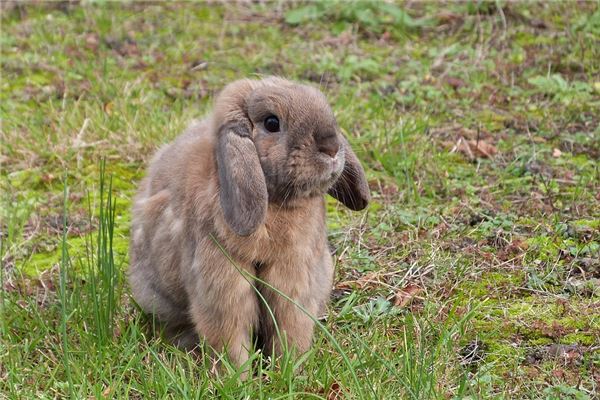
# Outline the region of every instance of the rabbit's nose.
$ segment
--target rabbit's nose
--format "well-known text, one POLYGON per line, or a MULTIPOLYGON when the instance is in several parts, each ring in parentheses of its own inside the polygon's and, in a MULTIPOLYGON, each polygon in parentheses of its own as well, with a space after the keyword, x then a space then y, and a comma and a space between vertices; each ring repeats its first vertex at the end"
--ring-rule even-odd
POLYGON ((336 135, 332 135, 320 138, 317 142, 317 146, 319 151, 328 155, 333 158, 338 153, 340 145, 336 135))

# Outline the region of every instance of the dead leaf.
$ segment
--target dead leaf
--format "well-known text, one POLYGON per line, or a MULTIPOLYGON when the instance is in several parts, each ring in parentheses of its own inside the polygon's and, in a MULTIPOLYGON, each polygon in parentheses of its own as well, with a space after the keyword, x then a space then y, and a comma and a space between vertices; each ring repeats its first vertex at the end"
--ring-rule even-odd
POLYGON ((454 77, 447 77, 445 80, 446 83, 454 89, 456 90, 466 86, 465 82, 462 79, 454 77))
POLYGON ((379 40, 380 43, 384 43, 388 42, 391 37, 391 36, 390 32, 386 30, 381 36, 379 40))
POLYGON ((330 387, 327 394, 327 400, 340 400, 344 399, 342 387, 337 382, 333 382, 330 387))
POLYGON ((100 42, 97 34, 87 34, 85 38, 85 44, 87 48, 93 51, 97 51, 100 42))
POLYGON ((561 157, 562 153, 561 149, 555 148, 554 147, 552 155, 554 158, 558 158, 561 157))
POLYGON ((491 158, 497 154, 497 148, 493 144, 489 143, 485 140, 474 140, 476 139, 468 140, 460 137, 451 151, 454 152, 458 151, 466 156, 471 160, 478 158, 491 158))
POLYGON ((556 378, 560 379, 564 379, 566 374, 565 375, 565 371, 562 369, 555 369, 552 371, 552 375, 556 378))
POLYGON ((413 298, 423 291, 423 289, 417 286, 412 284, 408 284, 407 286, 395 293, 394 300, 394 306, 399 307, 403 307, 407 305, 413 298))
POLYGON ((483 140, 478 141, 474 140, 469 141, 469 145, 478 152, 480 156, 487 158, 493 157, 497 152, 497 150, 495 146, 483 140))
POLYGON ((47 184, 53 182, 56 178, 56 176, 50 173, 45 173, 41 176, 41 180, 45 183, 47 184))
POLYGON ((336 47, 345 47, 350 45, 356 40, 355 35, 352 30, 347 29, 337 36, 333 37, 327 37, 320 42, 324 45, 328 45, 336 47))
POLYGON ((446 24, 461 23, 464 19, 464 17, 460 14, 447 11, 443 11, 435 16, 435 17, 441 25, 442 24, 446 24))
POLYGON ((366 274, 355 280, 344 281, 337 284, 335 286, 336 289, 354 289, 357 287, 363 289, 369 286, 375 285, 380 282, 378 277, 380 273, 376 271, 370 272, 366 274))

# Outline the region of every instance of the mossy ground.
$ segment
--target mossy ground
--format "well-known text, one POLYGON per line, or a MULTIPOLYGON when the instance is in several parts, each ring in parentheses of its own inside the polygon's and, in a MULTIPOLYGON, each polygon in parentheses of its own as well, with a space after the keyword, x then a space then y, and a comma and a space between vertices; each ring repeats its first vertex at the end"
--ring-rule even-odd
POLYGON ((144 5, 100 3, 19 5, 3 8, 1 33, 2 201, 2 322, 0 342, 0 398, 99 397, 193 397, 406 398, 595 398, 600 390, 600 168, 600 10, 597 3, 415 3, 399 4, 343 2, 299 4, 261 3, 250 5, 185 3, 144 5), (355 214, 328 200, 330 240, 336 251, 337 275, 330 313, 325 324, 348 358, 347 362, 322 332, 302 365, 292 358, 265 365, 244 383, 234 374, 214 377, 206 357, 184 354, 162 343, 132 304, 120 274, 115 329, 108 344, 97 339, 88 278, 82 268, 96 242, 99 210, 100 159, 105 159, 117 204, 113 248, 116 266, 126 269, 131 197, 154 150, 177 135, 190 120, 206 113, 216 92, 232 79, 273 73, 319 85, 330 100, 340 123, 366 169, 374 200, 367 211, 355 214), (66 292, 59 292, 58 270, 71 266, 66 292), (64 187, 67 186, 67 241, 62 243, 64 187))

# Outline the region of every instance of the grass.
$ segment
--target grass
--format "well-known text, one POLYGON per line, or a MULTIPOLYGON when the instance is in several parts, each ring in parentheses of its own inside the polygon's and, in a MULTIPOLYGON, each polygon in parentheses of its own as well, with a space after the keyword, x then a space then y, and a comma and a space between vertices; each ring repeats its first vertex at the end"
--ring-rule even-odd
POLYGON ((439 398, 596 398, 600 389, 600 172, 598 165, 600 142, 600 4, 476 2, 464 3, 334 3, 260 3, 249 5, 180 3, 151 5, 104 3, 3 5, 1 32, 1 152, 0 398, 439 398), (189 121, 206 113, 216 92, 232 79, 265 74, 277 74, 319 85, 330 100, 339 121, 366 169, 374 200, 367 211, 353 214, 329 199, 329 238, 336 251, 336 280, 330 308, 310 352, 269 361, 256 352, 250 359, 251 379, 241 381, 237 370, 215 376, 209 356, 183 353, 164 342, 151 322, 133 305, 125 282, 131 198, 153 151, 179 134, 189 121))

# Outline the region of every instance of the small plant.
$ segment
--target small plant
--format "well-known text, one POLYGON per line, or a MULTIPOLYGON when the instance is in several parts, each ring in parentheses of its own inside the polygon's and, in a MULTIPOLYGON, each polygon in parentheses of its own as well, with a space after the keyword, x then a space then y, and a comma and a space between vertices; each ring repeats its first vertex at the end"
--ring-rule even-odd
POLYGON ((593 14, 589 15, 584 15, 577 20, 573 27, 575 31, 582 31, 591 35, 596 35, 596 36, 600 35, 600 8, 598 8, 593 14))
POLYGON ((389 29, 398 34, 424 26, 427 22, 422 19, 414 19, 409 14, 396 4, 379 1, 341 1, 318 1, 287 11, 285 15, 285 20, 288 24, 295 25, 311 21, 322 20, 334 21, 333 28, 334 33, 340 33, 346 30, 351 26, 356 24, 361 29, 367 32, 381 33, 389 29))
POLYGON ((563 400, 567 399, 580 400, 588 400, 592 398, 584 392, 573 387, 562 384, 546 388, 543 392, 546 400, 557 400, 561 399, 563 400))
POLYGON ((559 74, 553 74, 548 76, 537 76, 530 78, 528 82, 535 87, 535 91, 552 97, 554 99, 566 104, 571 103, 574 101, 585 101, 591 99, 592 87, 585 82, 579 81, 568 82, 559 74))
POLYGON ((361 58, 352 54, 345 57, 343 61, 337 60, 330 54, 326 54, 319 60, 318 69, 321 71, 330 71, 335 72, 338 77, 343 81, 348 81, 355 78, 371 79, 377 76, 383 72, 383 67, 378 61, 372 58, 366 57, 361 58))

